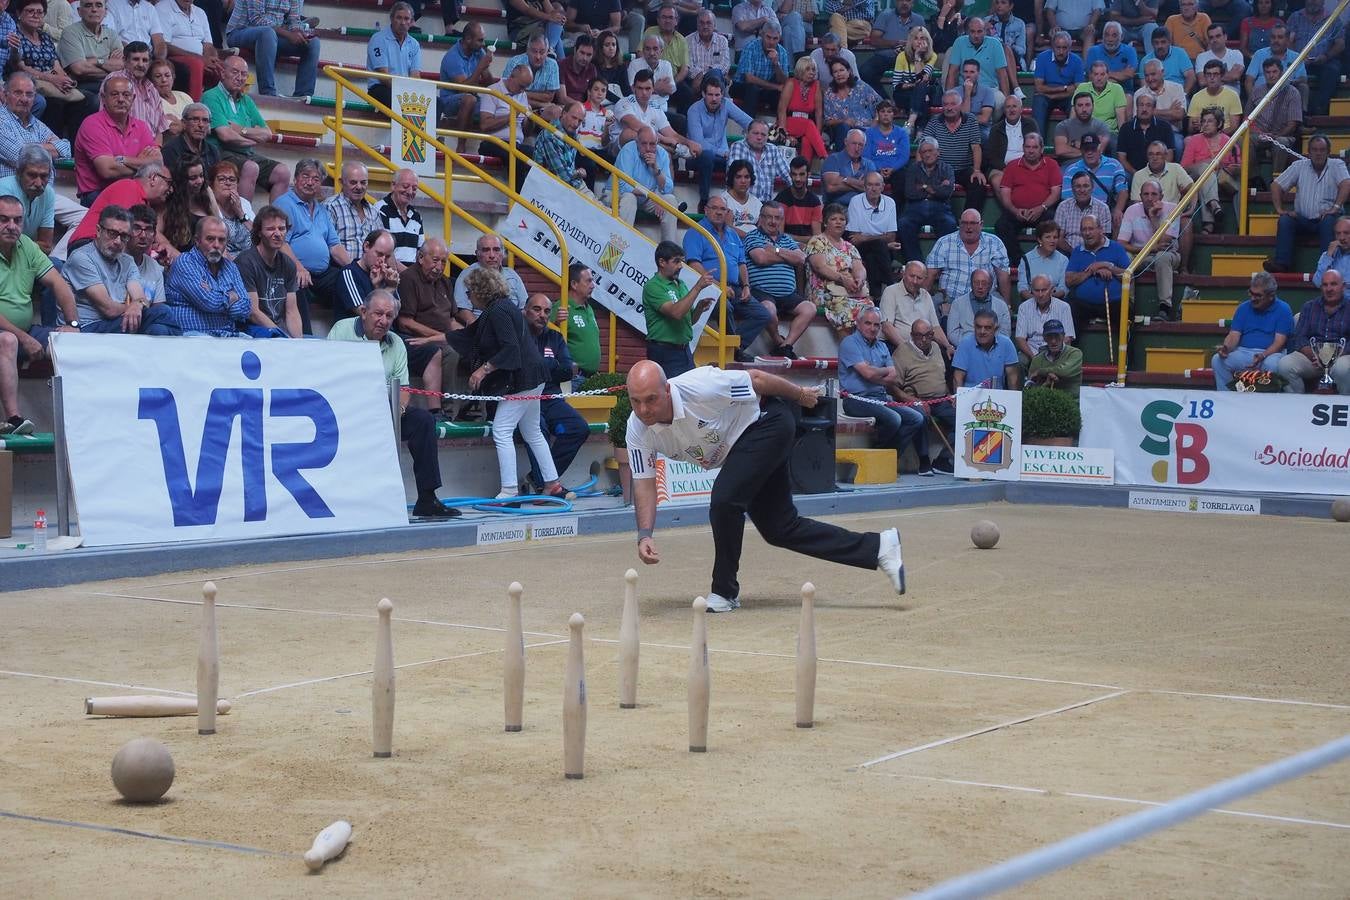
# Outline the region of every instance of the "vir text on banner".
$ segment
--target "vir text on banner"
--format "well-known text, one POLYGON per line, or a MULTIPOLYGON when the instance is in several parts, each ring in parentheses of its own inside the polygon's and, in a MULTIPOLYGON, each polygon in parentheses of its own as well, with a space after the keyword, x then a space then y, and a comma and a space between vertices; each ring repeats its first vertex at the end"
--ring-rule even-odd
POLYGON ((64 427, 80 527, 86 546, 243 538, 380 528, 407 524, 405 497, 380 353, 374 344, 313 341, 254 341, 197 337, 172 338, 64 333, 53 336, 53 359, 63 388, 64 427))
MULTIPOLYGON (((596 282, 593 299, 641 333, 647 333, 641 294, 648 279, 656 274, 653 243, 647 237, 547 173, 531 168, 519 193, 530 203, 529 208, 515 201, 498 231, 544 268, 565 275, 567 266, 561 264, 561 253, 552 231, 542 222, 541 215, 550 218, 565 238, 571 261, 581 262, 593 270, 596 282)), ((717 309, 714 303, 695 324, 690 351, 696 347, 705 324, 717 309)), ((686 288, 692 288, 699 275, 685 265, 679 277, 686 288)), ((717 297, 716 287, 708 287, 700 297, 717 297)))
POLYGON ((1080 399, 1083 418, 1082 445, 1114 450, 1116 483, 1213 491, 1246 491, 1280 493, 1350 494, 1350 398, 1336 396, 1176 391, 1131 389, 1127 390, 1083 390, 1080 399))

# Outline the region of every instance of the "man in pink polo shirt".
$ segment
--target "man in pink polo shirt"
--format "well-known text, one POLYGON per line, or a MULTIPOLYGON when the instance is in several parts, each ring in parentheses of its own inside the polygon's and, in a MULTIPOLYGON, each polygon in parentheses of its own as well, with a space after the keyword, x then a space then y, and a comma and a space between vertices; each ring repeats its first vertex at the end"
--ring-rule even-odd
POLYGON ((75 142, 74 153, 78 197, 84 205, 89 206, 102 190, 114 181, 133 176, 143 164, 163 161, 158 140, 146 123, 130 116, 134 93, 130 79, 121 75, 111 75, 104 80, 100 92, 102 108, 81 123, 75 142))

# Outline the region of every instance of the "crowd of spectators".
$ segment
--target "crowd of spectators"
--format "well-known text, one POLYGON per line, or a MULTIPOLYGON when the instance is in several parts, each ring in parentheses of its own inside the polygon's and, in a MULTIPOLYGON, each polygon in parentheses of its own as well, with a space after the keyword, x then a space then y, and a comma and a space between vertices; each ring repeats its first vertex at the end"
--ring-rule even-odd
MULTIPOLYGON (((649 354, 672 374, 691 364, 688 333, 704 287, 725 280, 727 313, 745 354, 763 334, 772 353, 788 357, 818 309, 835 328, 860 390, 918 399, 936 397, 935 363, 945 385, 1034 381, 1076 391, 1074 339, 1094 320, 1118 316, 1120 274, 1328 15, 1326 0, 991 0, 899 0, 879 13, 873 0, 743 0, 733 6, 729 35, 697 0, 504 0, 509 35, 522 49, 493 75, 494 52, 477 22, 459 23, 456 3, 442 3, 445 24, 459 35, 440 61, 441 79, 508 95, 620 169, 618 209, 625 221, 652 216, 661 230, 647 302, 649 354), (684 171, 696 180, 705 231, 678 228, 675 180, 684 171), (684 261, 701 276, 691 291, 672 277, 684 261)), ((600 364, 585 272, 572 272, 573 308, 534 308, 494 234, 481 238, 476 263, 454 281, 445 276, 446 245, 423 234, 414 172, 398 171, 386 196, 373 198, 364 165, 344 165, 328 197, 319 160, 284 166, 266 152, 273 135, 252 96, 277 94, 277 58, 295 59, 294 97, 314 94, 321 43, 299 0, 16 0, 0 17, 6 78, 0 121, 0 256, 11 272, 0 301, 0 430, 23 429, 11 372, 43 354, 49 329, 296 338, 309 334, 312 306, 360 319, 371 296, 394 298, 387 327, 406 342, 404 366, 430 386, 452 383, 466 358, 493 350, 482 315, 504 298, 517 314, 492 313, 492 334, 534 348, 513 380, 526 388, 589 374, 600 364), (73 161, 78 203, 53 190, 54 168, 73 161), (577 326, 561 349, 545 324, 558 316, 577 326)), ((1350 174, 1322 135, 1303 140, 1304 115, 1324 115, 1350 55, 1343 22, 1334 22, 1287 86, 1252 123, 1254 153, 1271 154, 1282 174, 1269 186, 1279 225, 1270 272, 1290 270, 1296 236, 1313 233, 1338 261, 1339 219, 1350 193, 1350 174)), ((530 142, 535 166, 602 200, 612 182, 554 130, 539 133, 498 97, 443 88, 437 100, 442 126, 530 142)), ((1242 161, 1230 150, 1150 255, 1162 319, 1177 316, 1176 276, 1187 269, 1195 233, 1224 233, 1242 161)), ((415 74, 422 69, 418 3, 396 2, 366 51, 371 73, 415 74)), ((510 414, 542 418, 541 438, 575 441, 575 425, 530 407, 510 414)), ((545 465, 531 427, 534 487, 553 490, 560 467, 545 465)), ((897 421, 893 436, 918 441, 907 421, 897 421)), ((387 103, 388 83, 374 78, 368 89, 387 103)), ((503 156, 502 145, 484 140, 479 152, 503 156)), ((515 489, 515 473, 503 470, 503 494, 515 489)), ((1344 278, 1337 261, 1321 283, 1344 278)))

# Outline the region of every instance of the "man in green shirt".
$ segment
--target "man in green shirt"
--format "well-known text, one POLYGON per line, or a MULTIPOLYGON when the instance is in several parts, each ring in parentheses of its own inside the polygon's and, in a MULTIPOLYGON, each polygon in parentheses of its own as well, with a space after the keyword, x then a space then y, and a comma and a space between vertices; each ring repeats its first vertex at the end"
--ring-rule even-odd
POLYGON ((12 196, 0 196, 0 407, 4 408, 0 421, 0 434, 32 434, 34 423, 20 415, 18 397, 18 367, 31 360, 41 360, 47 356, 47 338, 54 330, 75 331, 75 327, 67 326, 57 329, 34 324, 34 287, 39 282, 52 291, 65 321, 77 324, 79 320, 74 297, 70 288, 35 242, 23 234, 23 202, 12 196))
POLYGON ((554 303, 550 315, 560 326, 566 321, 566 340, 569 352, 578 371, 574 384, 600 370, 601 351, 599 333, 593 308, 590 302, 595 286, 594 274, 590 268, 580 263, 573 263, 569 269, 568 307, 564 315, 560 302, 554 303))
POLYGON ((1119 130, 1132 115, 1131 103, 1120 84, 1109 77, 1109 69, 1106 61, 1098 59, 1092 63, 1089 73, 1089 80, 1077 86, 1075 93, 1087 93, 1093 98, 1094 107, 1093 118, 1104 122, 1112 135, 1117 134, 1119 130))
POLYGON ((649 279, 643 289, 643 306, 646 323, 646 356, 660 366, 669 379, 694 368, 692 353, 689 346, 693 338, 693 322, 713 303, 713 297, 696 301, 697 296, 715 281, 706 271, 687 292, 677 276, 685 260, 684 248, 672 241, 662 241, 655 249, 656 274, 649 279))
POLYGON ((1077 399, 1082 381, 1082 351, 1065 342, 1065 327, 1059 319, 1051 319, 1046 321, 1043 327, 1044 347, 1030 360, 1027 386, 1045 386, 1069 392, 1077 399))
MULTIPOLYGON (((412 458, 417 497, 412 513, 414 518, 444 519, 460 516, 459 509, 444 506, 436 495, 436 489, 441 486, 436 425, 430 413, 423 408, 409 406, 410 394, 400 392, 400 437, 407 445, 412 458)), ((329 340, 350 341, 373 341, 379 344, 386 380, 396 380, 403 386, 409 386, 409 374, 406 349, 402 339, 390 330, 398 316, 400 305, 395 295, 388 291, 377 289, 368 294, 358 316, 336 321, 327 335, 329 340)))
POLYGON ((201 101, 211 113, 210 142, 219 149, 221 158, 233 162, 240 167, 239 192, 240 197, 253 198, 259 178, 268 186, 270 198, 273 202, 288 190, 291 178, 289 169, 275 160, 260 154, 256 148, 271 141, 272 133, 253 100, 245 91, 249 73, 248 65, 239 55, 223 59, 220 84, 202 93, 201 101))

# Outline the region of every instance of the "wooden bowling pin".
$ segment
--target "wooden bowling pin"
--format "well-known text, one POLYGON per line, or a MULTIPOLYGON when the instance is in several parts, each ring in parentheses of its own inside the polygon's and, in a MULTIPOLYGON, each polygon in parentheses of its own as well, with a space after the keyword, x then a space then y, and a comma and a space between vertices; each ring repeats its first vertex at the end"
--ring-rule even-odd
POLYGON ((573 613, 568 622, 570 630, 568 656, 566 661, 563 706, 564 767, 566 779, 582 779, 584 772, 584 755, 587 707, 583 646, 584 617, 579 613, 573 613))
POLYGON ((813 721, 817 660, 814 614, 815 587, 808 581, 802 587, 802 605, 797 646, 796 669, 796 724, 798 728, 813 728, 813 721))
POLYGON ((636 594, 637 572, 630 568, 625 574, 625 591, 621 622, 620 639, 619 704, 621 709, 631 709, 636 708, 639 656, 639 612, 636 594))
MULTIPOLYGON (((196 715, 198 711, 197 699, 192 697, 144 695, 126 695, 109 697, 85 698, 85 714, 90 715, 116 717, 159 717, 196 715)), ((230 701, 222 699, 217 701, 216 712, 220 715, 228 713, 232 707, 230 701)))
POLYGON ((508 617, 504 658, 504 690, 505 732, 521 732, 523 727, 523 709, 525 665, 521 602, 523 587, 519 582, 512 582, 508 588, 508 617))
POLYGON ((312 871, 319 871, 326 862, 339 856, 345 849, 351 838, 352 826, 348 821, 340 820, 334 822, 322 830, 315 838, 310 849, 303 856, 306 866, 312 871))
POLYGON ((373 720, 373 738, 374 758, 388 758, 392 756, 392 743, 395 700, 395 673, 393 661, 391 615, 393 604, 387 597, 377 603, 378 618, 376 654, 372 694, 373 720))
POLYGON ((689 732, 689 752, 706 752, 710 690, 710 672, 708 659, 706 619, 707 604, 704 598, 698 596, 693 603, 693 622, 688 681, 689 732))
POLYGON ((202 616, 197 665, 197 710, 199 735, 213 735, 216 731, 217 704, 219 689, 219 654, 215 604, 217 589, 214 583, 208 581, 203 586, 202 616))

